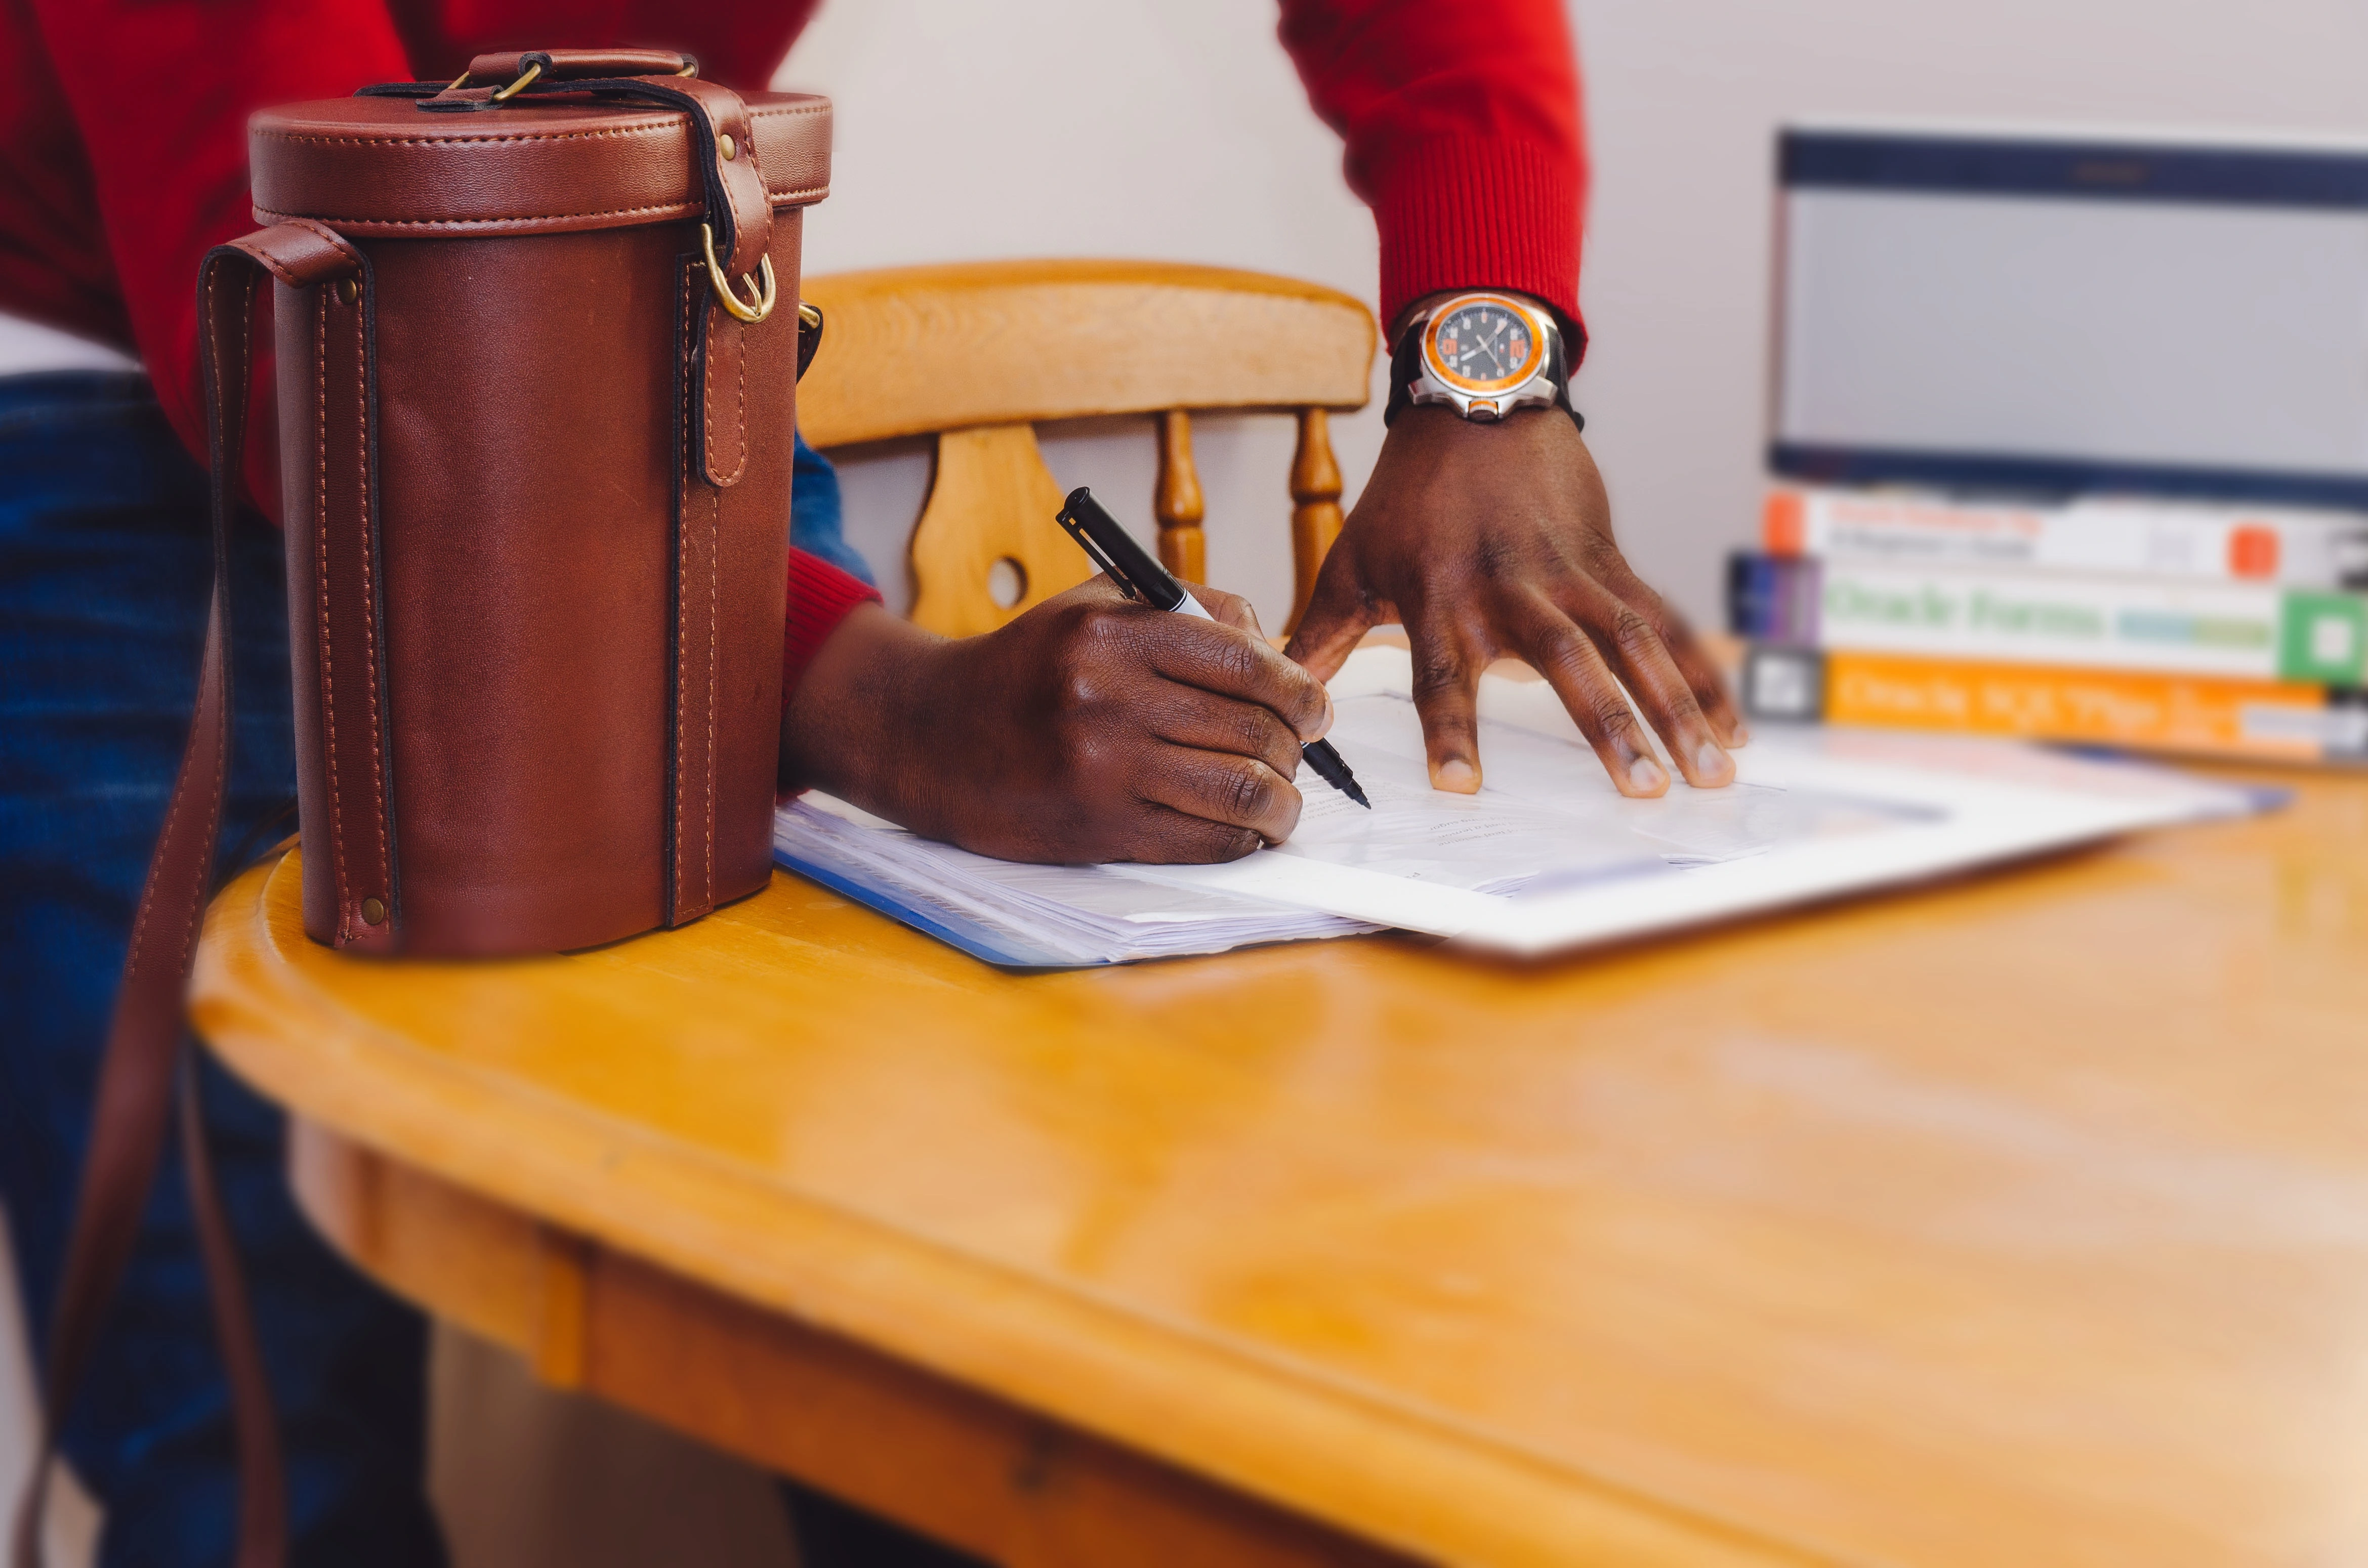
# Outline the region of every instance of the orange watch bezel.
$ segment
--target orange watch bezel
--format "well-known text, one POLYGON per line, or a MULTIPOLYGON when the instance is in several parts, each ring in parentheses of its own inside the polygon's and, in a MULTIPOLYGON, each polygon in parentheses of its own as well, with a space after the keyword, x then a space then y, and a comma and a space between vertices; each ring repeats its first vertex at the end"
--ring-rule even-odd
POLYGON ((1482 395, 1508 392, 1524 385, 1538 375, 1545 363, 1546 336, 1535 310, 1518 298, 1488 291, 1476 291, 1456 295, 1440 304, 1423 324, 1421 342, 1423 361, 1432 376, 1464 393, 1482 395), (1506 308, 1529 324, 1530 350, 1521 366, 1507 377, 1480 381, 1447 369, 1440 354, 1436 337, 1442 324, 1461 310, 1476 303, 1493 303, 1506 308))

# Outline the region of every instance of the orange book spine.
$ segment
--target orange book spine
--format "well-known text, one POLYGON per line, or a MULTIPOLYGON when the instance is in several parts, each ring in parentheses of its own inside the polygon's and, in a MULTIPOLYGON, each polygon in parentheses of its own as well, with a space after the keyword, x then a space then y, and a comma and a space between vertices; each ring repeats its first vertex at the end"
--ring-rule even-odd
POLYGON ((2317 733, 2328 705, 2323 688, 2309 684, 2123 671, 1977 663, 1834 651, 1825 659, 1825 715, 1832 722, 1914 728, 2260 758, 2316 760, 2327 754, 2317 733))

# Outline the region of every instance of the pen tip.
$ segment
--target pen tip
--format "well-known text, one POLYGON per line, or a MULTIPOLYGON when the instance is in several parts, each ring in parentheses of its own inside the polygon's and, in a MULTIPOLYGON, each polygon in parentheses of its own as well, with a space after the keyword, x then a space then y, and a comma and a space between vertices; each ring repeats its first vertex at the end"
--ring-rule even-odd
POLYGON ((1351 782, 1345 790, 1352 801, 1370 811, 1372 809, 1371 801, 1360 787, 1351 782))

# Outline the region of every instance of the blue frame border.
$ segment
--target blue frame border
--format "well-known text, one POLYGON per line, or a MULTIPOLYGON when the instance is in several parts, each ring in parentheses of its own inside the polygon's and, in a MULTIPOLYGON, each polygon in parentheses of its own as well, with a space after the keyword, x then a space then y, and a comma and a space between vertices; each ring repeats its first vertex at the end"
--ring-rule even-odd
MULTIPOLYGON (((1782 189, 1860 189, 2100 200, 2208 203, 2274 208, 2368 210, 2368 146, 2359 150, 2197 145, 2115 139, 1988 137, 1968 133, 1793 128, 1779 133, 1776 175, 1782 189)), ((2214 500, 2368 510, 2368 465, 2357 473, 2214 468, 1992 453, 1828 446, 1773 439, 1767 449, 1770 469, 1790 478, 1823 483, 1904 483, 1947 488, 2055 495, 2112 491, 2214 500)))
POLYGON ((1777 178, 1783 187, 1865 188, 1938 192, 2314 208, 2368 208, 2368 150, 2182 145, 2135 141, 1993 138, 1931 133, 1788 129, 1781 131, 1777 153, 1777 178))

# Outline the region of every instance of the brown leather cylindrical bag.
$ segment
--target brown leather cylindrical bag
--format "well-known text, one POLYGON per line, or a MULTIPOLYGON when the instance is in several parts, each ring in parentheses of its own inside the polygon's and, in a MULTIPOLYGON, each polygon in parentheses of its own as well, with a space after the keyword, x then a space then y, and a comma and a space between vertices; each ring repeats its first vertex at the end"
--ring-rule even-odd
POLYGON ((825 99, 734 92, 685 75, 676 54, 547 51, 479 58, 464 85, 428 97, 366 96, 266 111, 250 127, 254 206, 269 229, 239 244, 273 270, 280 449, 298 733, 306 929, 317 940, 370 951, 471 956, 579 948, 689 920, 762 885, 769 872, 796 379, 801 210, 826 193, 830 119, 825 99))
POLYGON ((193 726, 143 894, 101 1074, 78 1207, 43 1363, 43 1452, 17 1514, 11 1561, 36 1563, 46 1458, 134 1244, 180 1082, 181 1143, 237 1420, 241 1568, 273 1568, 284 1556, 285 1496, 268 1394, 183 1055, 183 997, 215 858, 230 742, 226 547, 245 447, 259 285, 271 279, 280 488, 286 539, 306 932, 358 953, 484 956, 575 949, 689 921, 767 882, 779 734, 796 381, 822 325, 798 301, 801 210, 827 192, 830 110, 822 98, 738 93, 698 80, 688 57, 655 51, 551 51, 480 56, 458 83, 396 84, 262 113, 250 127, 256 232, 207 255, 197 285, 213 485, 216 577, 193 726))

